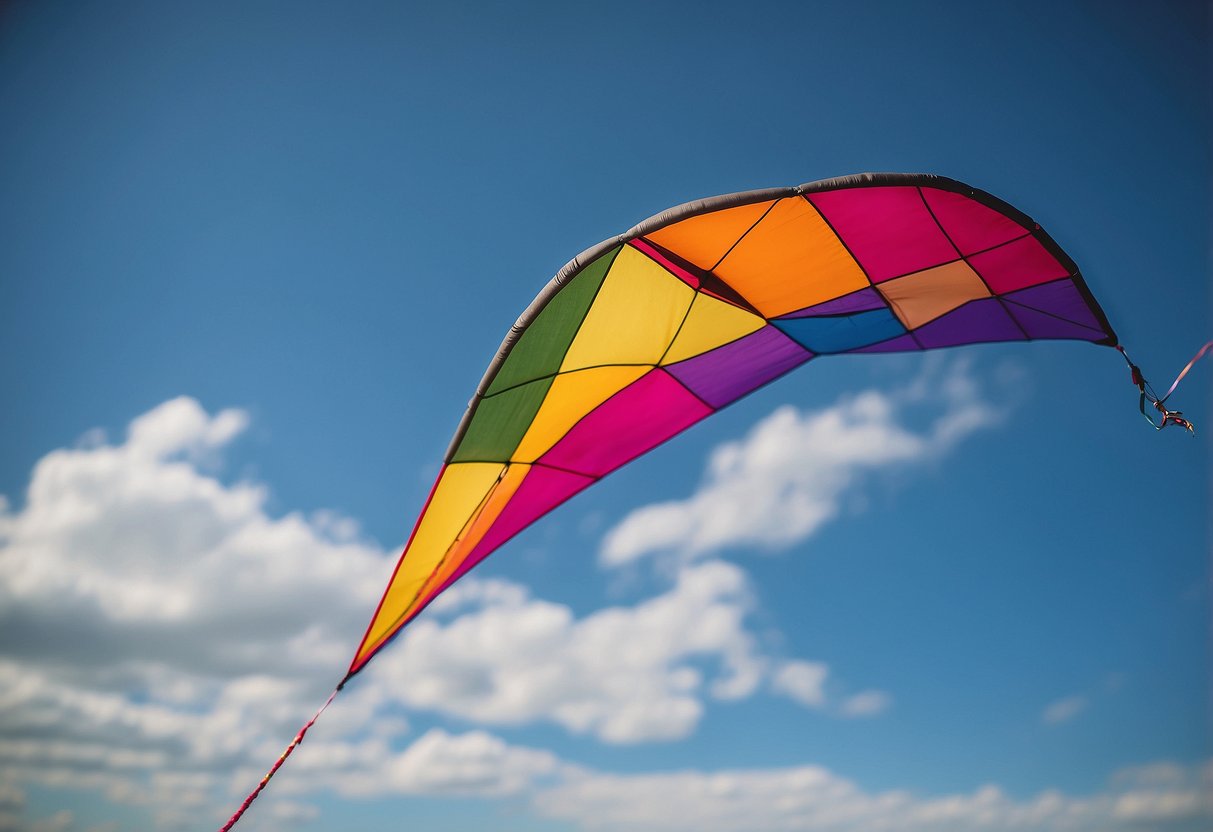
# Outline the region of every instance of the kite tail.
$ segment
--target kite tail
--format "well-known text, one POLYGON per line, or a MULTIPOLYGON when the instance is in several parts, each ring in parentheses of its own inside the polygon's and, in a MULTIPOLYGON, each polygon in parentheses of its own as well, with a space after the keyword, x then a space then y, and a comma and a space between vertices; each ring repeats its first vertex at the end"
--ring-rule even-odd
POLYGON ((1143 416, 1157 430, 1161 430, 1172 423, 1188 430, 1193 435, 1195 431, 1193 423, 1183 417, 1181 411, 1167 409, 1165 405, 1168 399, 1175 391, 1179 384, 1197 362, 1213 349, 1213 341, 1206 342, 1181 371, 1164 395, 1159 397, 1137 367, 1131 360, 1122 345, 1115 347, 1125 359, 1130 369, 1132 383, 1138 387, 1140 395, 1139 408, 1143 416), (1147 400, 1161 415, 1161 421, 1156 422, 1146 410, 1147 400))
POLYGON ((304 726, 300 730, 255 788, 245 799, 237 810, 218 832, 229 832, 266 786, 270 780, 294 750, 302 741, 307 732, 332 702, 348 680, 348 675, 333 691, 325 702, 304 726))

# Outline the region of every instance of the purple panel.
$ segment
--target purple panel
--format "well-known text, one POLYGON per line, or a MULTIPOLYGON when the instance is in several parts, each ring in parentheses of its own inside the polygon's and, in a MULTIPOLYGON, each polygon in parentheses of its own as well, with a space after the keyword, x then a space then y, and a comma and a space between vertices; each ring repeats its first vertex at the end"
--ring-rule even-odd
POLYGON ((1072 280, 1067 279, 1052 282, 1015 292, 1004 296, 1004 300, 1050 314, 1087 327, 1102 330, 1102 326, 1072 280))
POLYGON ((849 354, 862 353, 885 353, 907 351, 916 351, 922 349, 909 333, 895 338, 873 345, 850 351, 849 354))
POLYGON ((1008 304, 1007 308, 1032 339, 1076 339, 1092 341, 1099 341, 1108 337, 1106 332, 1074 323, 1040 311, 1008 304))
POLYGON ((934 214, 958 248, 966 255, 1002 244, 1028 233, 1027 229, 1001 213, 961 194, 930 188, 923 188, 922 193, 934 214))
POLYGON ((837 315, 845 315, 857 312, 882 308, 887 305, 879 293, 871 286, 814 306, 781 316, 780 319, 837 315))
POLYGON ((968 303, 952 312, 915 330, 915 335, 925 348, 944 347, 971 343, 1025 340, 1025 335, 995 297, 968 303))
POLYGON ((521 530, 596 481, 591 477, 535 466, 527 475, 494 524, 460 566, 433 595, 434 598, 521 530))
POLYGON ((1003 294, 1068 276, 1068 271, 1034 237, 1028 237, 968 258, 969 263, 985 281, 994 294, 1003 294))
POLYGON ((538 462, 594 476, 603 476, 675 435, 714 411, 693 395, 665 371, 656 368, 609 399, 585 417, 538 462))
POLYGON ((807 197, 823 214, 874 283, 956 260, 958 255, 933 218, 916 187, 868 187, 846 189, 812 194, 807 197))
POLYGON ((808 360, 813 355, 771 325, 724 346, 668 367, 668 371, 703 400, 718 409, 808 360))

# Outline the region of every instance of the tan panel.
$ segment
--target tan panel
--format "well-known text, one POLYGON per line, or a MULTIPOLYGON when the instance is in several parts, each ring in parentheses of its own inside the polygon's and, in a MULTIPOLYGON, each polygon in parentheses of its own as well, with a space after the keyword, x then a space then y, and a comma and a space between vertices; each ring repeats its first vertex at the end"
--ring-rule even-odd
POLYGON ((782 200, 733 250, 714 271, 769 319, 838 297, 869 285, 867 278, 829 226, 806 200, 798 197, 782 200))
POLYGON ((965 261, 958 261, 877 284, 877 289, 887 300, 897 316, 908 329, 914 329, 951 311, 971 300, 989 297, 990 292, 981 279, 965 261))
POLYGON ((506 466, 498 463, 452 463, 445 468, 397 572, 390 585, 364 643, 364 653, 390 632, 394 625, 411 605, 423 584, 454 543, 506 466))
POLYGON ((641 377, 650 369, 646 366, 632 366, 612 367, 607 366, 561 374, 556 377, 533 421, 513 455, 513 460, 521 462, 533 462, 555 444, 583 417, 609 398, 641 377))
POLYGON ((694 290, 643 254, 626 245, 619 253, 567 353, 561 366, 561 371, 616 364, 656 364, 671 343, 694 297, 694 290))
POLYGON ((703 269, 712 269, 726 253, 766 211, 774 201, 765 201, 704 214, 686 219, 644 236, 703 269))
POLYGON ((673 344, 661 362, 664 366, 695 356, 742 337, 760 329, 767 323, 764 319, 738 307, 701 293, 696 296, 689 313, 673 344))

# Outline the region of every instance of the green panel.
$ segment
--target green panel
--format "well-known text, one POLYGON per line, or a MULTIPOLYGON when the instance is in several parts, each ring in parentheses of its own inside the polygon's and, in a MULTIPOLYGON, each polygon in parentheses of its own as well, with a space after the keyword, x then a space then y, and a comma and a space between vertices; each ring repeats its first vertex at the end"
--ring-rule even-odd
POLYGON ((521 383, 556 373, 570 345, 620 248, 616 247, 599 257, 586 267, 558 292, 521 335, 488 389, 489 395, 521 383))
POLYGON ((483 398, 478 404, 468 429, 454 454, 452 461, 508 461, 534 418, 555 377, 550 376, 483 398))

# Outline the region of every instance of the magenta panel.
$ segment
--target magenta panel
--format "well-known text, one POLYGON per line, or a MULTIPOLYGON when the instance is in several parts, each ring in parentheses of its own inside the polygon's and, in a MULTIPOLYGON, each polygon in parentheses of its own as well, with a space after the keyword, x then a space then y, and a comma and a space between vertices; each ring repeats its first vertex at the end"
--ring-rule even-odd
POLYGON ((690 426, 714 411, 661 369, 654 369, 628 387, 613 396, 584 418, 540 459, 540 463, 597 476, 605 475, 690 426))
POLYGON ((1068 276, 1068 270, 1057 260, 1033 237, 1027 237, 995 249, 968 258, 968 262, 985 281, 993 293, 1002 294, 1068 276))
POLYGON ((1028 233, 1027 229, 996 210, 958 193, 923 187, 922 192, 936 218, 962 253, 966 255, 1002 244, 1028 233))
POLYGON ((957 252, 940 229, 915 187, 871 187, 839 190, 811 194, 807 197, 822 213, 864 269, 871 281, 875 283, 958 259, 957 252))
POLYGON ((641 237, 630 241, 630 245, 656 262, 672 274, 693 288, 699 288, 700 284, 699 279, 667 258, 657 249, 641 237))
POLYGON ((594 482, 594 478, 557 470, 534 466, 523 481, 494 524, 460 566, 433 595, 435 597, 520 531, 594 482))

